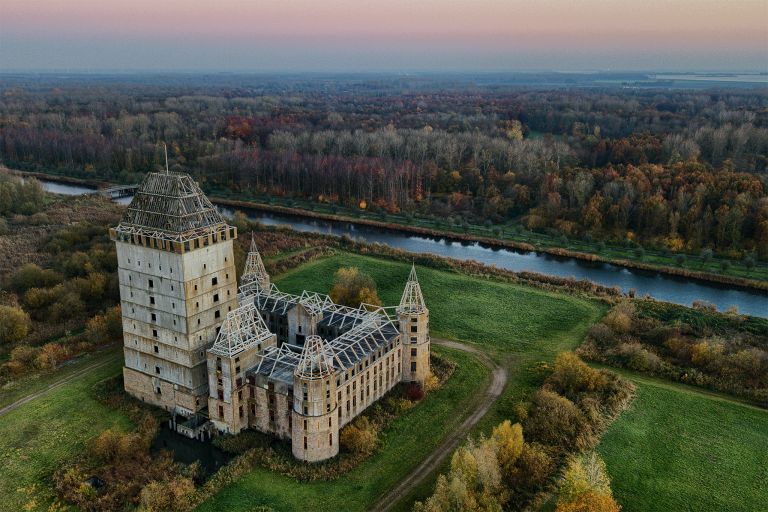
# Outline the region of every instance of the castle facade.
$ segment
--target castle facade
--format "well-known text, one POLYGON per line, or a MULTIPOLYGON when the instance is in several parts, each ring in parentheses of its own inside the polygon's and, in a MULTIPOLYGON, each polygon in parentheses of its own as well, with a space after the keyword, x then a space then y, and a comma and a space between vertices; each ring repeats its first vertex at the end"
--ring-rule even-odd
POLYGON ((249 428, 291 440, 293 455, 305 461, 322 461, 339 453, 339 430, 399 382, 423 382, 429 374, 429 315, 414 268, 410 272, 399 306, 388 308, 362 304, 356 308, 335 304, 328 296, 305 291, 300 295, 285 294, 272 284, 253 240, 239 287, 234 266, 233 241, 237 235, 188 175, 179 173, 150 173, 140 186, 121 223, 110 231, 117 248, 124 335, 125 366, 123 372, 127 393, 172 412, 174 429, 191 437, 203 437, 211 432, 234 433, 249 428))

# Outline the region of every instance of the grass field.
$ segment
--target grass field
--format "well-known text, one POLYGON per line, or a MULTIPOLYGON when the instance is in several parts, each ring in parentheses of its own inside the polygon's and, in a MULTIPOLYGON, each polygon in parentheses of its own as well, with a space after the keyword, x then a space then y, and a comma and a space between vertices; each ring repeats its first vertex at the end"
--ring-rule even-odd
POLYGON ((49 483, 44 480, 56 469, 79 452, 86 441, 101 431, 114 425, 129 427, 129 421, 122 414, 101 405, 92 396, 91 391, 94 384, 121 371, 122 359, 114 357, 114 353, 105 353, 104 357, 109 363, 30 402, 0 417, 0 456, 4 462, 0 466, 0 510, 17 511, 34 499, 40 509, 52 496, 49 483))
POLYGON ((604 437, 599 448, 612 479, 614 492, 625 512, 756 511, 768 509, 768 412, 685 386, 631 374, 626 374, 638 385, 637 396, 630 409, 615 422, 604 437))

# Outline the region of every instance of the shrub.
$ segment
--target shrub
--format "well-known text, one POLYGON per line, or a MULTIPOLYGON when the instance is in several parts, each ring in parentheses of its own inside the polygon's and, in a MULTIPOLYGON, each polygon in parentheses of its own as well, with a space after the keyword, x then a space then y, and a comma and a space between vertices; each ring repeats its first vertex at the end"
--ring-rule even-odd
POLYGON ((523 425, 526 435, 537 442, 553 447, 557 451, 561 451, 570 446, 585 447, 591 439, 592 432, 581 410, 570 400, 552 391, 541 389, 533 395, 528 415, 523 425))
POLYGON ((617 349, 618 355, 625 361, 625 365, 629 368, 638 371, 657 371, 661 365, 661 359, 655 354, 647 350, 639 343, 622 343, 617 349))
POLYGON ((14 344, 22 340, 27 336, 30 326, 30 319, 26 312, 17 307, 0 305, 0 346, 14 344))
POLYGON ((592 326, 589 331, 589 337, 597 343, 597 345, 604 348, 615 344, 616 339, 613 330, 604 323, 599 323, 592 326))
POLYGON ((181 512, 190 510, 195 489, 194 483, 191 478, 183 476, 178 476, 169 480, 161 481, 153 481, 149 483, 141 490, 140 497, 140 502, 143 509, 149 512, 156 512, 176 511, 181 512))
POLYGON ((87 321, 85 334, 87 339, 95 344, 107 343, 122 339, 122 319, 120 305, 108 309, 105 313, 96 315, 87 321))
POLYGON ((361 454, 371 454, 376 448, 378 439, 378 433, 375 427, 366 416, 361 416, 352 423, 343 428, 340 434, 340 442, 342 447, 351 452, 361 454))
POLYGON ((604 388, 607 381, 605 375, 598 370, 592 369, 572 352, 565 352, 558 355, 556 359, 554 372, 547 378, 547 385, 553 387, 556 391, 569 398, 574 400, 579 393, 599 391, 604 388))
POLYGON ((406 398, 412 402, 416 402, 421 400, 425 397, 425 392, 423 388, 417 383, 413 383, 408 386, 406 392, 406 398))

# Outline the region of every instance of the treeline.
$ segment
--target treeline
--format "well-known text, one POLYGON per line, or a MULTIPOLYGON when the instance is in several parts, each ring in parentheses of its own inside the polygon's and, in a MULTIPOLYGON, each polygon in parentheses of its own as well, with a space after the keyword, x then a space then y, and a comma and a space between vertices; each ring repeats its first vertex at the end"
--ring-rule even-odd
POLYGON ((556 231, 566 236, 641 242, 650 246, 690 252, 708 248, 730 256, 768 258, 768 108, 765 91, 706 91, 534 90, 487 87, 442 90, 438 81, 413 89, 388 82, 253 82, 238 88, 201 81, 182 85, 68 85, 31 88, 0 86, 0 159, 9 166, 121 181, 138 181, 144 173, 164 166, 161 141, 169 141, 171 164, 192 171, 207 189, 296 197, 354 208, 375 209, 490 224, 521 220, 530 229, 556 231))

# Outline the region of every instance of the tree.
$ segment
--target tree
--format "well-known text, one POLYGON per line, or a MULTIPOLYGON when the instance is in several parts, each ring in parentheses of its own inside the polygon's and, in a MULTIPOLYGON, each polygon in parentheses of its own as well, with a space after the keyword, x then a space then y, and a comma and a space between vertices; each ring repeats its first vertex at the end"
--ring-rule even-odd
POLYGON ((609 477, 606 471, 605 464, 598 454, 594 452, 590 452, 584 455, 572 458, 569 462, 563 476, 559 491, 556 512, 618 512, 621 507, 613 500, 609 477))
POLYGON ((25 338, 29 332, 30 322, 28 314, 18 307, 0 305, 0 346, 5 345, 10 345, 18 342, 25 338))
POLYGON ((375 281, 368 275, 361 272, 355 267, 339 268, 334 277, 334 284, 330 294, 331 299, 336 303, 352 307, 357 307, 362 303, 374 305, 381 305, 381 301, 378 296, 375 281))
POLYGON ((54 271, 48 269, 44 269, 33 263, 27 263, 21 267, 12 275, 9 283, 11 288, 15 291, 20 294, 33 287, 48 288, 62 282, 62 276, 54 271))

